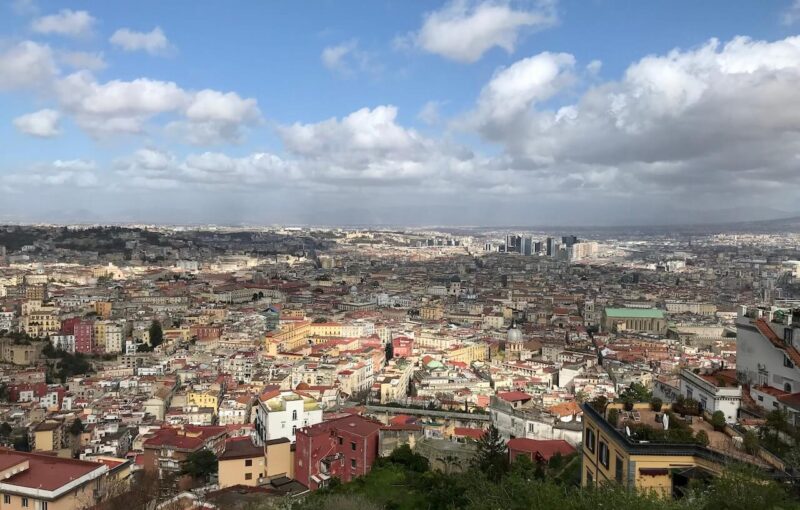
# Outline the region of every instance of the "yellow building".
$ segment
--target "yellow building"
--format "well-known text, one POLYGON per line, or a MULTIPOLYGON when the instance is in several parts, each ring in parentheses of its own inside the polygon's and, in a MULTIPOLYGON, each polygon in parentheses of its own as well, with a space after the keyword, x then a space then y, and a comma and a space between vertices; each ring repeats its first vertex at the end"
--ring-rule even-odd
POLYGON ((100 317, 104 319, 109 319, 111 315, 112 309, 112 303, 105 301, 95 301, 94 304, 95 313, 100 317))
POLYGON ((250 486, 257 486, 275 478, 282 477, 292 478, 294 474, 293 466, 294 462, 293 455, 291 451, 291 441, 287 438, 282 438, 266 441, 263 448, 253 444, 249 437, 229 440, 226 444, 224 453, 219 456, 218 466, 219 486, 223 488, 239 485, 250 486))
POLYGON ((3 339, 0 343, 0 361, 17 365, 27 366, 36 363, 40 356, 42 348, 42 344, 15 344, 13 340, 9 339, 3 339))
POLYGON ((310 328, 311 334, 315 336, 336 337, 342 337, 342 324, 335 322, 325 322, 323 323, 311 323, 310 328))
POLYGON ((654 440, 636 440, 636 428, 645 426, 663 431, 663 415, 651 410, 649 404, 637 404, 630 413, 623 412, 621 404, 610 404, 603 414, 589 405, 584 403, 581 483, 583 487, 615 483, 627 488, 654 492, 664 497, 680 495, 691 479, 719 475, 727 465, 737 461, 753 464, 761 468, 771 467, 762 459, 748 455, 734 446, 734 442, 722 432, 716 432, 707 421, 695 417, 690 426, 695 434, 701 430, 705 431, 710 440, 708 446, 692 443, 679 443, 654 440), (617 423, 612 425, 607 419, 612 409, 616 409, 617 423))
POLYGON ((58 333, 61 326, 61 322, 56 311, 51 309, 43 309, 32 311, 29 315, 25 316, 23 322, 23 328, 26 333, 33 337, 42 337, 58 333))
POLYGON ((189 392, 187 395, 187 405, 208 408, 212 408, 215 416, 217 413, 219 402, 219 392, 206 391, 208 392, 189 392))
POLYGON ((440 305, 432 305, 420 308, 420 318, 424 320, 441 320, 444 316, 444 308, 440 305))
POLYGON ((32 447, 34 451, 52 451, 62 449, 63 433, 62 422, 52 421, 43 421, 34 428, 32 434, 32 447))
POLYGON ((276 356, 282 352, 292 351, 301 347, 307 345, 309 337, 312 336, 311 331, 310 323, 306 321, 300 321, 295 323, 288 323, 282 324, 279 331, 269 333, 266 337, 265 341, 266 353, 271 356, 276 356))
POLYGON ((489 355, 489 348, 488 344, 482 343, 476 343, 472 344, 456 345, 445 353, 444 358, 447 361, 463 362, 469 364, 475 361, 482 361, 488 359, 489 355))
POLYGON ((262 447, 254 445, 249 437, 244 437, 226 441, 225 450, 218 458, 218 476, 220 489, 238 485, 251 486, 256 487, 265 480, 265 456, 262 447))

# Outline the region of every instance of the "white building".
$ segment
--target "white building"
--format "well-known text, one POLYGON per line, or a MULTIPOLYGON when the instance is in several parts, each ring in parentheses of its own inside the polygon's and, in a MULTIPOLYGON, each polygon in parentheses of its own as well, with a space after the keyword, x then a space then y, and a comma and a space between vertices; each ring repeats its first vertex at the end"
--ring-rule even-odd
POLYGON ((735 423, 737 419, 742 397, 742 388, 736 381, 725 375, 723 371, 707 374, 696 374, 689 370, 683 369, 680 374, 679 386, 680 394, 697 401, 703 409, 712 414, 718 411, 722 411, 727 423, 735 423))
POLYGON ((260 397, 258 404, 255 423, 257 444, 262 445, 267 441, 280 438, 289 438, 293 443, 296 439, 296 429, 317 424, 322 422, 322 410, 318 402, 312 397, 290 390, 276 390, 265 394, 260 397))
MULTIPOLYGON (((789 318, 780 323, 771 321, 768 317, 756 317, 740 316, 737 320, 737 370, 740 380, 755 386, 769 386, 790 393, 800 392, 800 333, 800 318, 794 322, 789 318)), ((760 310, 755 313, 760 314, 760 310)))
POLYGON ((72 354, 76 353, 75 352, 75 335, 54 335, 50 337, 51 343, 55 349, 60 349, 72 354))
POLYGON ((123 327, 118 324, 107 324, 105 327, 105 333, 106 337, 105 350, 108 353, 118 353, 122 352, 124 344, 123 333, 123 327))

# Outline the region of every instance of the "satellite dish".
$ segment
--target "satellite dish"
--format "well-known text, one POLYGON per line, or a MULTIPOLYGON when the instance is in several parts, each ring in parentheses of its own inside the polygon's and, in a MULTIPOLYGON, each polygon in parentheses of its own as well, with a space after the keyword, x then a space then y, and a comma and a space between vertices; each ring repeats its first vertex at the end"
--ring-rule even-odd
POLYGON ((631 436, 631 432, 629 426, 626 425, 625 429, 626 435, 630 437, 631 436))
POLYGON ((668 430, 669 422, 669 415, 666 413, 664 413, 662 421, 664 430, 668 430))

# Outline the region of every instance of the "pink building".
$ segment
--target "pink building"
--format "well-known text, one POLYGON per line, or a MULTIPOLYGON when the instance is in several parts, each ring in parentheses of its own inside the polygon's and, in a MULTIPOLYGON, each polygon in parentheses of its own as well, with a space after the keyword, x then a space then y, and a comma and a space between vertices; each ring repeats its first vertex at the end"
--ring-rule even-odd
POLYGON ((90 354, 94 353, 95 346, 94 337, 94 325, 92 321, 82 321, 77 322, 74 326, 75 346, 75 351, 79 353, 90 354))
POLYGON ((393 352, 392 350, 393 357, 398 358, 404 358, 411 357, 413 353, 413 348, 414 340, 408 337, 400 336, 402 337, 397 337, 392 340, 392 344, 393 352))
POLYGON ((295 479, 312 490, 325 486, 330 478, 337 477, 344 483, 368 473, 378 456, 379 448, 379 434, 382 424, 358 415, 352 415, 339 418, 299 429, 296 434, 296 447, 294 463, 295 479))

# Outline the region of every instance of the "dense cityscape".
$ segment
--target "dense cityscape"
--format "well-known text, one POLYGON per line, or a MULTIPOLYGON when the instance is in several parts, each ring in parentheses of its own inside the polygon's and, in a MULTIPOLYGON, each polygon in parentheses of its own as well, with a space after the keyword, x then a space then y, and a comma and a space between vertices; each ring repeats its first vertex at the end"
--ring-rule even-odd
POLYGON ((468 0, 162 1, 0 0, 0 510, 800 510, 800 48, 800 0, 468 0))
POLYGON ((71 508, 108 504, 127 496, 129 480, 152 484, 153 504, 208 504, 221 509, 268 499, 278 506, 362 476, 405 446, 434 470, 450 475, 467 471, 481 456, 482 445, 492 433, 511 467, 522 459, 544 467, 557 456, 558 476, 575 485, 615 482, 672 498, 695 482, 717 476, 731 463, 754 466, 782 483, 795 478, 800 390, 800 236, 741 224, 726 227, 619 235, 600 231, 581 235, 496 229, 418 229, 40 226, 0 227, 0 323, 2 370, 1 438, 6 447, 4 492, 71 508))

